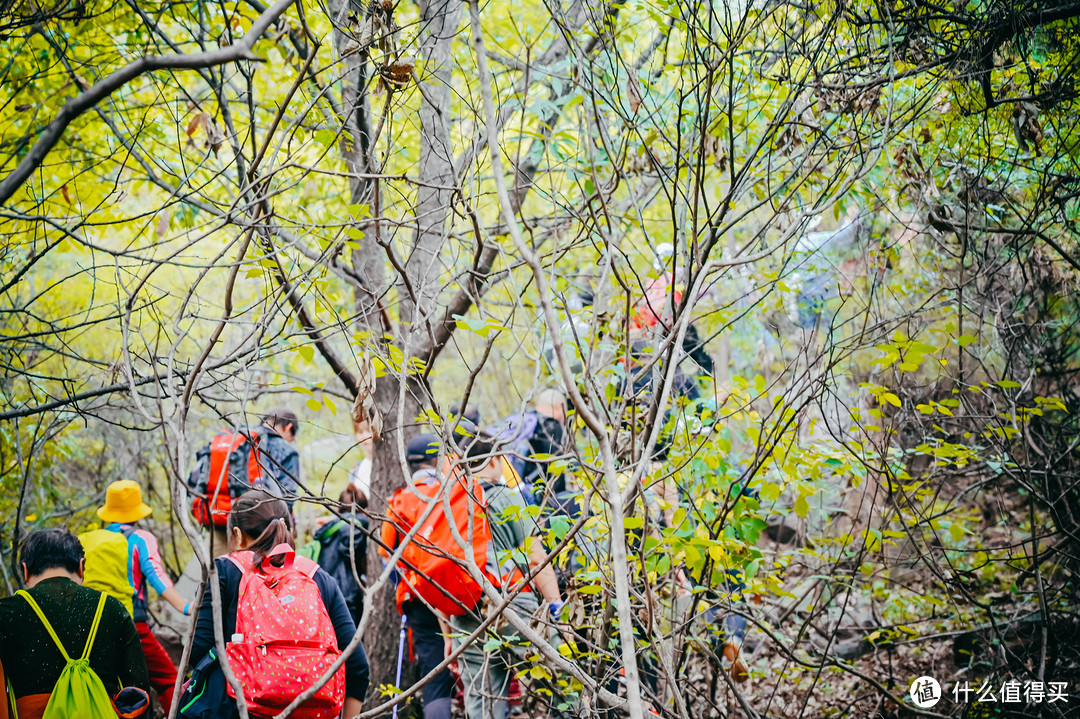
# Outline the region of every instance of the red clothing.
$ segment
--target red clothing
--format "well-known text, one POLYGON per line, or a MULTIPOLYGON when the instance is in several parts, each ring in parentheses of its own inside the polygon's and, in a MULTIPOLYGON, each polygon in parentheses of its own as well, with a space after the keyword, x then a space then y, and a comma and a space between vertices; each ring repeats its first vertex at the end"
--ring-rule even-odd
POLYGON ((673 290, 673 279, 670 273, 666 273, 649 282, 645 289, 644 297, 635 304, 631 320, 633 328, 641 330, 651 328, 661 322, 669 325, 673 312, 674 306, 682 302, 682 292, 677 289, 673 290))
POLYGON ((171 659, 146 622, 136 622, 136 628, 138 632, 145 657, 147 670, 152 687, 156 690, 161 704, 167 713, 171 705, 177 674, 177 670, 171 659))

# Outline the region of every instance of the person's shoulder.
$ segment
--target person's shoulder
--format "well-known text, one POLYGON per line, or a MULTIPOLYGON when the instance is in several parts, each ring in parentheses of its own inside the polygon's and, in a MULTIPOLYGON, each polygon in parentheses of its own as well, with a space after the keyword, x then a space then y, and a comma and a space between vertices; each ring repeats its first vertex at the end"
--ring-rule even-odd
POLYGON ((157 544, 157 538, 148 530, 143 528, 133 527, 128 538, 133 538, 144 542, 148 545, 153 546, 157 544))
POLYGON ((502 515, 506 509, 513 507, 523 508, 527 507, 527 503, 519 490, 509 487, 504 484, 498 484, 485 489, 485 493, 484 497, 488 507, 489 511, 497 515, 502 515))
POLYGON ((269 446, 273 447, 277 450, 286 454, 293 453, 299 453, 295 446, 279 434, 273 431, 267 430, 265 436, 264 442, 269 446))
POLYGON ((563 428, 559 420, 547 415, 540 415, 539 420, 539 428, 547 434, 552 434, 556 432, 561 432, 563 428))
POLYGON ((16 594, 12 594, 0 599, 0 620, 4 620, 15 614, 22 612, 24 608, 28 608, 28 604, 23 598, 16 594))
MULTIPOLYGON (((105 603, 102 616, 103 621, 108 618, 112 621, 124 624, 131 620, 131 616, 126 607, 116 598, 105 593, 105 603)), ((104 593, 84 587, 80 588, 88 591, 93 594, 87 594, 86 598, 88 602, 96 602, 100 601, 100 595, 104 593)))
POLYGON ((317 566, 316 570, 310 575, 316 585, 324 602, 324 606, 328 604, 334 595, 341 593, 340 587, 337 581, 321 566, 317 566))

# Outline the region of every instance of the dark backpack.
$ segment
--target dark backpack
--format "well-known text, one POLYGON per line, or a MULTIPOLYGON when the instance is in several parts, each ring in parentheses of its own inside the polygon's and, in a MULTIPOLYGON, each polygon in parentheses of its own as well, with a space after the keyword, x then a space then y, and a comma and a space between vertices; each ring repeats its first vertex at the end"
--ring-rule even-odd
POLYGON ((178 716, 182 719, 216 719, 233 716, 235 712, 235 705, 227 694, 225 678, 216 655, 216 649, 212 648, 192 670, 191 675, 181 688, 181 696, 178 709, 178 716))
POLYGON ((532 451, 531 441, 537 430, 540 423, 539 414, 533 409, 522 414, 510 416, 487 428, 486 432, 493 437, 507 459, 523 480, 529 482, 533 478, 525 476, 525 468, 532 451))
POLYGON ((334 579, 340 589, 348 607, 355 619, 362 613, 363 597, 363 587, 357 583, 356 576, 365 581, 367 542, 367 517, 356 517, 352 530, 346 520, 338 519, 329 522, 317 531, 312 542, 297 551, 311 558, 327 573, 334 579), (315 556, 310 555, 312 549, 315 556), (305 551, 310 545, 311 550, 305 551))
POLYGON ((196 520, 203 526, 225 526, 233 499, 251 489, 262 485, 262 472, 259 447, 265 437, 257 428, 236 432, 226 431, 214 436, 207 447, 198 452, 196 466, 187 483, 195 496, 192 503, 192 512, 196 520))

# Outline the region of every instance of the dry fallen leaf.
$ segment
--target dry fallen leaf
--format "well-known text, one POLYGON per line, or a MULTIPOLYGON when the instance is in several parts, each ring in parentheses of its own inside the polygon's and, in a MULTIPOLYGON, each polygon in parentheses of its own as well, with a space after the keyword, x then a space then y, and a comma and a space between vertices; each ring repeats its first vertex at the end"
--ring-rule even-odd
POLYGON ((156 224, 156 234, 159 239, 165 236, 169 228, 171 219, 171 214, 168 212, 162 212, 158 217, 156 224))
POLYGON ((381 77, 388 87, 402 87, 408 84, 411 80, 414 66, 413 62, 409 60, 403 60, 398 62, 388 64, 380 68, 380 73, 381 77))
POLYGON ((636 114, 642 102, 642 98, 637 73, 633 72, 630 76, 627 81, 626 87, 630 109, 633 114, 636 114))
POLYGON ((212 120, 208 120, 206 128, 207 134, 207 146, 217 155, 219 149, 226 139, 226 135, 224 131, 219 128, 212 120))
POLYGON ((207 112, 200 112, 191 119, 187 127, 186 134, 191 138, 200 127, 205 127, 212 121, 207 112))
POLYGON ((383 418, 375 402, 374 396, 376 385, 376 370, 367 355, 361 358, 357 379, 359 386, 359 392, 355 398, 352 410, 352 419, 357 423, 367 421, 376 440, 380 439, 383 426, 383 418))

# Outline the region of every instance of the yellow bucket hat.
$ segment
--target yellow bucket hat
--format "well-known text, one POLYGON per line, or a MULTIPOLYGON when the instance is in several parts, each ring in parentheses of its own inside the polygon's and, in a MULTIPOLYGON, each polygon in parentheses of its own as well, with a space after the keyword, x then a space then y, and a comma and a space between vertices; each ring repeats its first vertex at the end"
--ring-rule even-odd
POLYGON ((122 480, 111 483, 107 489, 105 505, 97 509, 97 515, 105 522, 132 523, 142 519, 151 514, 152 508, 143 502, 142 498, 141 489, 136 482, 129 480, 122 480))

